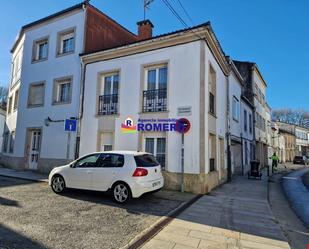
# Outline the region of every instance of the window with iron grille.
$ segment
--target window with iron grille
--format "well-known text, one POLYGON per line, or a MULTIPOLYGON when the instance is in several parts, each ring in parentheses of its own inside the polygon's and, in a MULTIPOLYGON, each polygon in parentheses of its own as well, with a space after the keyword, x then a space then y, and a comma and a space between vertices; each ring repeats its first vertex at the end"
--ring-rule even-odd
POLYGON ((119 76, 118 72, 113 74, 105 75, 102 80, 103 84, 102 89, 103 93, 104 94, 99 96, 98 111, 98 115, 110 115, 117 114, 118 112, 118 96, 119 80, 119 76))
POLYGON ((214 158, 210 158, 209 161, 209 166, 210 172, 215 171, 215 159, 214 158))
POLYGON ((142 111, 145 112, 155 112, 166 111, 167 109, 167 76, 168 72, 167 65, 151 68, 146 69, 146 79, 145 86, 146 90, 144 91, 143 92, 143 104, 142 111))

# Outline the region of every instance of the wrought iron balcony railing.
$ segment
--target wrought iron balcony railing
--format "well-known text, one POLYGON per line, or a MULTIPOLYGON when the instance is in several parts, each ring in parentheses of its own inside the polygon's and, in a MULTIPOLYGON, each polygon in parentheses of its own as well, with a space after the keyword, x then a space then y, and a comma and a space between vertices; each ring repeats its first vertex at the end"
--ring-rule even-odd
POLYGON ((145 112, 157 112, 166 111, 167 109, 167 89, 158 89, 154 90, 149 90, 143 91, 143 102, 142 111, 145 112))
POLYGON ((109 94, 107 95, 103 95, 99 96, 98 111, 98 115, 110 115, 117 114, 118 112, 118 94, 109 94))

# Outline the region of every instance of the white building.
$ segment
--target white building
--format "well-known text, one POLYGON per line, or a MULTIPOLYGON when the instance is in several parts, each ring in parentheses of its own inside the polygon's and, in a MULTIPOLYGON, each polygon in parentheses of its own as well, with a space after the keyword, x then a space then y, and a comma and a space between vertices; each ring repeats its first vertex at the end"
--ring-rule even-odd
POLYGON ((298 126, 295 126, 296 145, 296 147, 295 155, 309 155, 308 146, 309 148, 308 135, 309 130, 306 128, 298 126))
MULTIPOLYGON (((146 130, 128 134, 122 133, 121 128, 125 127, 127 120, 132 121, 139 127, 140 120, 177 119, 184 117, 191 121, 191 130, 184 135, 184 187, 186 191, 201 193, 207 192, 220 183, 226 180, 227 174, 226 152, 227 112, 227 78, 229 71, 228 64, 209 23, 192 28, 154 37, 149 36, 149 39, 129 45, 94 53, 83 55, 82 59, 85 70, 85 80, 83 110, 83 116, 81 124, 80 154, 83 155, 93 151, 114 149, 119 150, 141 150, 153 153, 164 167, 165 185, 173 189, 180 189, 182 172, 181 163, 181 152, 182 144, 180 133, 173 131, 160 131, 146 130)), ((138 24, 152 27, 151 22, 147 20, 138 24)))
POLYGON ((64 130, 64 119, 79 119, 79 114, 81 71, 80 53, 88 52, 102 49, 126 42, 136 41, 137 37, 85 1, 84 2, 24 26, 22 28, 12 49, 12 72, 8 102, 6 127, 4 138, 3 154, 1 162, 15 168, 37 169, 41 171, 47 171, 54 166, 65 163, 70 160, 74 159, 76 143, 79 135, 75 132, 70 136, 64 130))
POLYGON ((232 173, 244 175, 250 168, 250 162, 253 157, 253 117, 252 115, 253 111, 253 107, 243 94, 242 94, 244 86, 244 81, 242 77, 238 71, 233 61, 228 58, 230 65, 231 71, 229 77, 229 85, 228 89, 229 95, 229 104, 230 110, 229 114, 230 122, 229 120, 231 143, 231 155, 232 173))
POLYGON ((262 167, 268 164, 268 161, 270 150, 270 110, 267 105, 266 100, 266 93, 267 85, 256 63, 248 62, 234 61, 234 62, 242 76, 244 80, 245 84, 244 91, 244 95, 250 102, 254 107, 254 111, 253 120, 255 128, 253 132, 253 136, 255 141, 255 151, 254 158, 260 161, 262 167))
POLYGON ((7 110, 3 109, 4 108, 0 106, 0 147, 2 150, 3 142, 3 138, 5 125, 6 115, 6 111, 7 110))

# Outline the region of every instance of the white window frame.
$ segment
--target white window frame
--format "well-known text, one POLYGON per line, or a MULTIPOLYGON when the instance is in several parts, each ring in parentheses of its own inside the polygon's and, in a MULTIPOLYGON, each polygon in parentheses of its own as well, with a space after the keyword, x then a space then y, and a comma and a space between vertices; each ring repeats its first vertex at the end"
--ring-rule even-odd
POLYGON ((54 79, 53 99, 53 105, 70 104, 72 100, 73 79, 73 76, 67 76, 65 77, 54 79), (64 101, 61 100, 61 86, 65 84, 70 84, 70 86, 68 92, 68 99, 64 101))
POLYGON ((33 50, 32 59, 32 63, 44 61, 48 59, 49 49, 49 37, 46 37, 38 39, 33 42, 33 50), (46 56, 42 58, 39 58, 40 54, 40 45, 45 44, 46 42, 46 56))
POLYGON ((234 95, 233 97, 232 108, 232 115, 234 120, 238 122, 239 122, 240 114, 240 102, 238 98, 234 95))
MULTIPOLYGON (((167 140, 166 136, 165 136, 161 134, 156 134, 158 135, 153 134, 149 134, 148 136, 148 134, 144 136, 144 141, 143 150, 146 151, 146 139, 154 139, 154 150, 152 154, 153 154, 156 158, 158 154, 157 149, 157 140, 160 139, 165 139, 165 154, 164 152, 165 158, 165 170, 167 167, 167 160, 166 162, 167 156, 167 140)), ((161 155, 164 153, 158 153, 161 155)))
POLYGON ((75 52, 76 46, 76 29, 77 28, 74 27, 58 32, 57 37, 57 52, 56 56, 61 56, 71 54, 75 52), (64 41, 72 38, 73 40, 73 46, 72 50, 64 52, 63 50, 64 46, 64 41))
POLYGON ((161 89, 167 89, 168 87, 168 75, 169 73, 168 64, 166 63, 162 64, 152 66, 146 67, 145 68, 145 73, 144 88, 146 91, 149 90, 157 90, 162 88, 159 88, 159 70, 163 68, 166 68, 167 72, 166 87, 161 89), (151 70, 155 70, 156 72, 155 89, 148 89, 148 75, 149 71, 153 71, 151 70))

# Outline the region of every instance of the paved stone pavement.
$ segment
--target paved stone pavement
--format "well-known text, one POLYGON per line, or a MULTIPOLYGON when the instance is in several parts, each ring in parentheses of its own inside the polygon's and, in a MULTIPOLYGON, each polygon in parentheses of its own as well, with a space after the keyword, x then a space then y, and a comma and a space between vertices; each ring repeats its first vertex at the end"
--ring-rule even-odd
POLYGON ((273 215, 267 200, 267 178, 264 173, 262 181, 256 180, 249 180, 244 177, 238 177, 233 179, 232 183, 226 184, 219 188, 204 196, 182 213, 142 247, 144 249, 170 249, 194 248, 221 249, 251 248, 258 249, 277 249, 290 248, 282 232, 273 215))
POLYGON ((39 174, 39 173, 28 170, 26 171, 21 170, 17 170, 6 168, 0 166, 0 176, 11 177, 16 178, 33 181, 40 182, 48 182, 48 175, 39 174))

